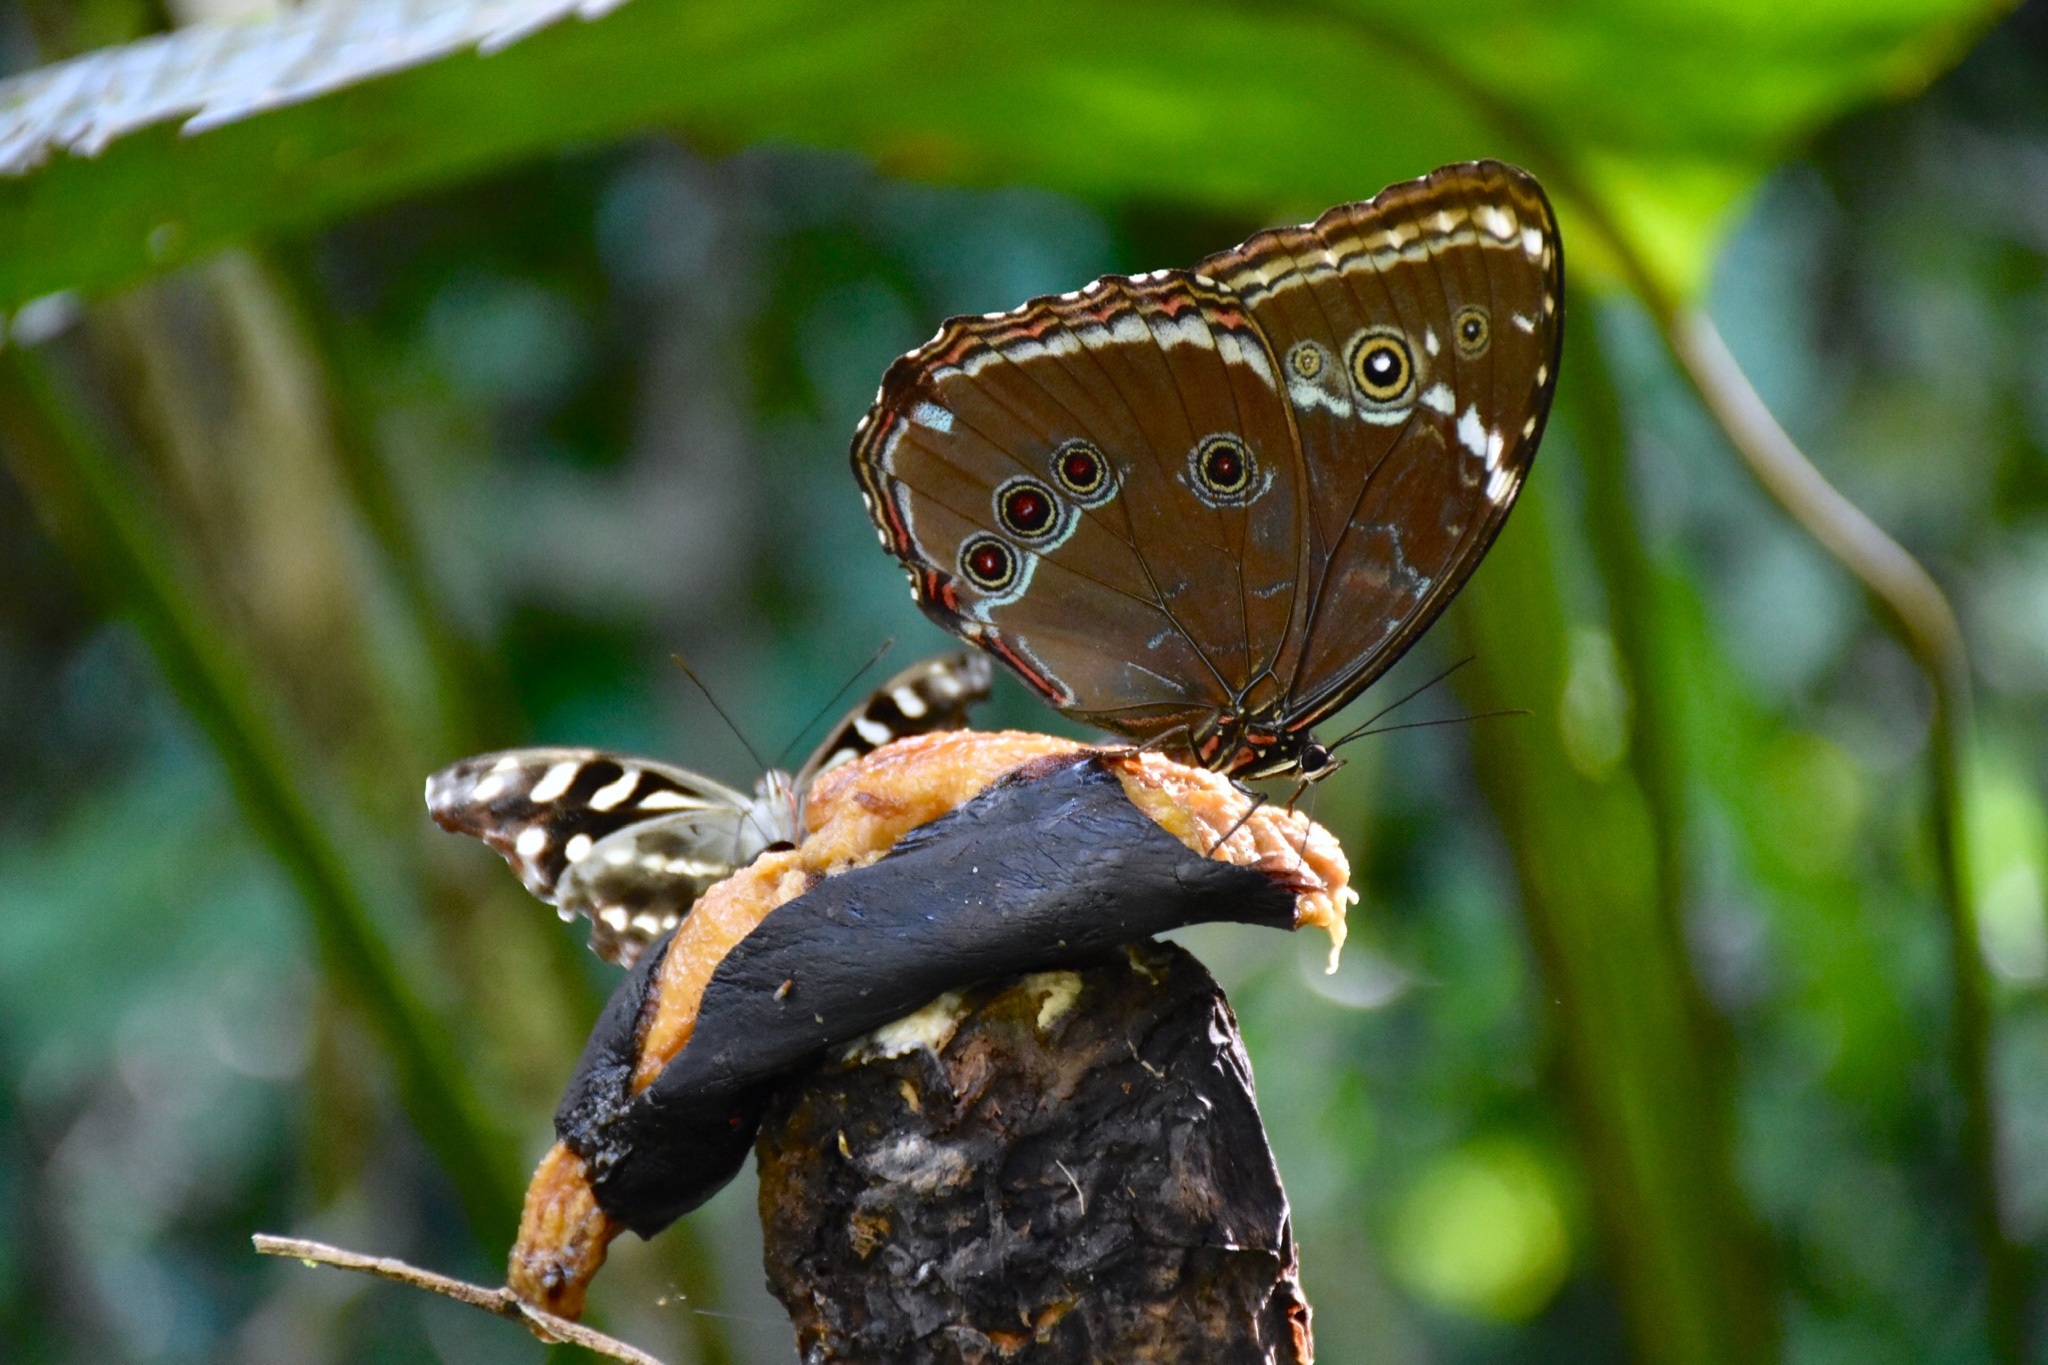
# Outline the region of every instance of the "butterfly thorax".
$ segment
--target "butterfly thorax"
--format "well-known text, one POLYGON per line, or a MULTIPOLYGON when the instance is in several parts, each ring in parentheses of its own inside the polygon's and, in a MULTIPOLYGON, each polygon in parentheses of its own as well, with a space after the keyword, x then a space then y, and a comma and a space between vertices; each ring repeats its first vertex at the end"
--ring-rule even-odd
POLYGON ((754 851, 779 844, 793 844, 800 841, 801 805, 793 776, 779 769, 768 769, 754 784, 754 798, 748 805, 746 817, 748 844, 758 838, 759 843, 754 851))
POLYGON ((1333 768, 1330 754, 1305 728, 1291 729, 1262 712, 1216 712, 1198 724, 1189 737, 1194 760, 1201 766, 1244 780, 1272 777, 1295 777, 1314 782, 1333 768))

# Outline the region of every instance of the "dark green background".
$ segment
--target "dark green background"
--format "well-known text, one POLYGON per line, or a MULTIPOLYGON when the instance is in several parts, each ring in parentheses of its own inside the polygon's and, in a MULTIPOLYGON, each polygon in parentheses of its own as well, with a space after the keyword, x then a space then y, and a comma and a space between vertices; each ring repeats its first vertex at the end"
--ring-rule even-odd
MULTIPOLYGON (((1983 1270, 1970 1219, 1928 778, 1929 690, 1848 578, 1763 495, 1697 403, 1586 211, 1605 213, 1668 290, 1706 305, 1766 399, 1829 477, 1930 566, 1963 615, 1979 697, 1965 814, 1994 1028, 2005 1228, 2035 1259, 2048 1244, 2048 735, 2048 13, 1929 5, 1003 6, 750 7, 635 0, 618 13, 185 140, 162 128, 0 185, 0 308, 30 307, 0 361, 0 1158, 0 1357, 23 1360, 496 1361, 541 1355, 515 1328, 421 1296, 251 1257, 250 1231, 296 1232, 494 1280, 514 1202, 578 1043, 611 976, 483 850, 432 830, 418 801, 425 772, 461 754, 519 741, 613 744, 749 783, 754 762, 669 662, 680 651, 771 759, 887 636, 898 664, 943 645, 873 541, 844 457, 881 370, 950 313, 996 309, 1112 271, 1171 265, 1458 155, 1503 154, 1564 175, 1572 331, 1557 416, 1516 519, 1460 604, 1364 707, 1470 652, 1477 664, 1402 715, 1530 714, 1372 739, 1314 796, 1365 892, 1341 972, 1322 975, 1323 945, 1244 928, 1190 934, 1237 1003, 1292 1201, 1323 1361, 1991 1361, 1983 1270)), ((762 1282, 747 1181, 657 1241, 622 1243, 593 1300, 604 1324, 674 1360, 790 1360, 788 1329, 762 1282)), ((0 70, 136 36, 169 20, 146 5, 4 0, 0 70)), ((987 724, 1059 725, 1007 682, 987 724)))

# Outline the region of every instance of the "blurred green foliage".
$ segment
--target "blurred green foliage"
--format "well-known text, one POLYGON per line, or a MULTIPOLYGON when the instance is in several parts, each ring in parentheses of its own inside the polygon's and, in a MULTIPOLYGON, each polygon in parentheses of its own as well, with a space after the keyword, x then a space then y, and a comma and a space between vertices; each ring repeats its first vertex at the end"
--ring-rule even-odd
MULTIPOLYGON (((485 1361, 541 1354, 504 1323, 246 1255, 249 1230, 295 1231, 493 1278, 499 1223, 458 1143, 512 1141, 528 1161, 608 975, 484 853, 426 826, 418 782, 437 763, 501 742, 598 742, 678 760, 745 785, 750 761, 666 660, 688 657, 763 750, 779 749, 886 635, 905 659, 941 643, 875 545, 844 466, 846 440, 885 365, 950 313, 990 310, 1112 270, 1171 264, 1459 154, 1563 155, 1670 283, 1698 292, 1776 412, 1839 485, 1929 562, 1963 608, 1982 694, 1968 848, 1995 1011, 2006 1229, 2037 1258, 2048 1245, 2048 952, 2048 14, 2022 10, 1921 91, 1975 37, 1981 9, 1950 6, 1140 7, 1106 25, 1098 11, 687 7, 636 0, 617 14, 184 140, 161 128, 0 185, 0 299, 84 288, 24 311, 1 363, 50 387, 0 400, 0 714, 0 1354, 10 1360, 485 1361), (429 1030, 444 1030, 481 1114, 435 1118, 308 903, 288 838, 324 839, 429 1030), (69 433, 116 463, 138 546, 245 714, 210 716, 146 610, 23 453, 69 433), (251 733, 305 804, 281 840, 232 746, 251 733)), ((1478 662, 1405 715, 1516 707, 1530 714, 1386 735, 1314 794, 1367 893, 1337 975, 1315 945, 1249 929, 1191 933, 1238 1003, 1296 1218, 1325 1361, 1983 1361, 1995 1358, 1971 1227, 1929 818, 1926 686, 1841 572, 1750 482, 1625 294, 1579 290, 1559 412, 1522 509, 1459 607, 1377 693, 1392 698, 1470 649, 1478 662)), ((676 1360, 790 1360, 743 1184, 653 1244, 621 1246, 595 1300, 608 1325, 676 1360)), ((162 23, 151 7, 0 4, 0 56, 14 67, 162 23)), ((1603 277, 1597 234, 1566 218, 1579 280, 1603 277)), ((1058 726, 1016 688, 985 723, 1058 726)))
MULTIPOLYGON (((456 55, 326 99, 273 109, 281 91, 318 84, 324 35, 309 27, 264 50, 129 65, 106 91, 29 118, 22 144, 63 146, 103 116, 113 144, 89 161, 60 154, 0 188, 0 308, 64 287, 104 288, 259 231, 306 226, 524 154, 663 121, 717 146, 773 140, 862 149, 895 173, 986 183, 1023 179, 1092 197, 1206 203, 1249 214, 1308 213, 1443 162, 1545 144, 1574 166, 1671 282, 1688 292, 1700 281, 1724 213, 1793 142, 1836 111, 1917 86, 1951 62, 1997 9, 1978 0, 1866 0, 1792 6, 1717 0, 1646 6, 1603 0, 1443 7, 1351 0, 1263 8, 1166 0, 1120 6, 1114 18, 1075 0, 969 8, 928 0, 862 6, 659 1, 629 4, 593 23, 557 22, 482 59, 456 55), (208 134, 182 139, 166 124, 126 135, 133 109, 159 103, 176 118, 204 111, 208 134)), ((372 23, 331 48, 333 65, 381 71, 396 48, 372 23)), ((394 29, 417 20, 364 5, 394 29)), ((447 5, 446 17, 488 8, 474 2, 447 5)))

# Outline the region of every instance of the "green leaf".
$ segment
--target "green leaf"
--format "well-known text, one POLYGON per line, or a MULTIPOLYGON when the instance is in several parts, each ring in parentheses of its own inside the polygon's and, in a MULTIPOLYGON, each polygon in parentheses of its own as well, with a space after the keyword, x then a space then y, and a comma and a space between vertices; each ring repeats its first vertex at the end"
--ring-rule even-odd
POLYGON ((635 0, 601 20, 574 21, 560 0, 509 0, 430 10, 361 0, 322 6, 230 32, 194 29, 84 58, 0 84, 0 178, 0 308, 63 289, 104 290, 251 234, 302 229, 519 158, 664 123, 710 145, 782 139, 859 149, 898 173, 965 181, 1027 180, 1101 198, 1164 197, 1266 217, 1307 213, 1459 157, 1503 154, 1569 173, 1599 197, 1671 286, 1696 287, 1725 213, 1766 168, 1811 131, 1851 106, 1917 89, 2001 8, 1972 0, 1806 5, 1704 0, 1652 10, 1611 0, 1434 7, 1334 3, 1268 8, 1222 3, 1099 5, 1053 0, 970 7, 920 0, 864 6, 635 0), (490 57, 474 47, 539 28, 490 57))

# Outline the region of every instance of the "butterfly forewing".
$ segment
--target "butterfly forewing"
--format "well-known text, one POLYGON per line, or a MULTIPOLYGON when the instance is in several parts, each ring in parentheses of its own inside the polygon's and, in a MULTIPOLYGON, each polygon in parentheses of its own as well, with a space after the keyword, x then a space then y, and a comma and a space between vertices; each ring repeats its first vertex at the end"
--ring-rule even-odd
POLYGON ((1533 178, 1497 162, 1453 167, 1388 190, 1371 202, 1336 207, 1307 227, 1261 234, 1200 266, 1237 290, 1267 333, 1286 339, 1284 362, 1309 475, 1312 568, 1300 660, 1283 713, 1289 728, 1304 728, 1343 704, 1384 671, 1440 612, 1478 562, 1507 514, 1535 451, 1555 383, 1561 334, 1561 255, 1551 209, 1533 178), (1379 401, 1357 375, 1361 347, 1399 346, 1408 374, 1401 391, 1379 401))
POLYGON ((1116 278, 1006 314, 949 321, 932 343, 897 362, 855 440, 853 462, 886 547, 908 567, 919 602, 940 623, 995 653, 1068 713, 1137 738, 1183 732, 1203 762, 1233 772, 1289 765, 1315 724, 1381 674, 1440 612, 1492 542, 1533 456, 1556 378, 1561 329, 1561 253, 1550 209, 1535 181, 1515 168, 1484 162, 1449 167, 1298 227, 1263 233, 1186 271, 1116 278), (1046 479, 1057 531, 1035 537, 1006 512, 1003 489, 1046 479), (1115 475, 1113 497, 1061 482, 1060 455, 1080 441, 1115 475))
POLYGON ((1133 278, 1110 277, 1072 295, 1034 301, 1007 315, 951 321, 930 344, 893 365, 856 442, 854 463, 887 546, 911 567, 920 605, 943 624, 1001 657, 1058 706, 1128 733, 1142 734, 1226 706, 1273 674, 1290 632, 1301 566, 1297 445, 1266 344, 1231 296, 1183 272, 1133 278))
POLYGON ((847 713, 814 750, 794 779, 794 791, 807 794, 812 781, 821 773, 862 757, 894 739, 922 733, 968 728, 970 708, 989 699, 992 667, 986 657, 977 653, 954 653, 928 658, 890 677, 860 704, 847 713))

